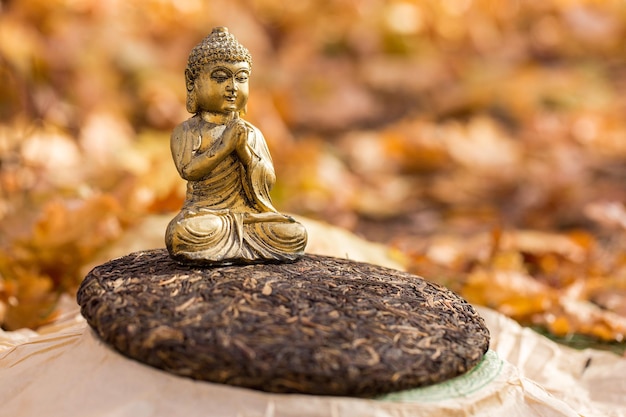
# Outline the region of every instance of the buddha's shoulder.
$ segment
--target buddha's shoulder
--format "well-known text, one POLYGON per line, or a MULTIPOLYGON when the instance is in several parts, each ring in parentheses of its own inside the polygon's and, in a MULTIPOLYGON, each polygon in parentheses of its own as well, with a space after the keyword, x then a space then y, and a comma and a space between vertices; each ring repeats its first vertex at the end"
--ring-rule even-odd
POLYGON ((196 116, 194 116, 184 121, 175 127, 172 132, 172 137, 183 137, 187 135, 191 134, 195 136, 199 130, 200 118, 196 116))
POLYGON ((245 125, 256 133, 259 134, 261 134, 261 131, 255 126, 251 123, 245 120, 244 121, 245 125))

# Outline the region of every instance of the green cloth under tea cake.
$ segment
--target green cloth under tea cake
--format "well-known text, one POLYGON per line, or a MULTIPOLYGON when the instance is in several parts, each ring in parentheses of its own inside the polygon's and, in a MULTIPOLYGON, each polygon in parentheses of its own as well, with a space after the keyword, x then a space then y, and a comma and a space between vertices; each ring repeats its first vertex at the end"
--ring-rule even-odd
POLYGON ((96 267, 87 275, 77 295, 82 313, 99 336, 124 355, 181 376, 267 391, 368 397, 437 383, 464 373, 479 363, 489 345, 489 333, 482 319, 469 303, 445 288, 408 273, 338 258, 308 255, 293 263, 240 266, 200 267, 182 265, 172 261, 165 249, 133 253, 96 267))

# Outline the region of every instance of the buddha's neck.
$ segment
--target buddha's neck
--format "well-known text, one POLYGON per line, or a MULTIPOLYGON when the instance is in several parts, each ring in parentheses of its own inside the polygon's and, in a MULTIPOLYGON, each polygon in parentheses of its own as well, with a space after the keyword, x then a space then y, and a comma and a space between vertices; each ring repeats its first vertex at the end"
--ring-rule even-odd
POLYGON ((216 124, 225 124, 237 117, 235 112, 228 113, 224 113, 210 112, 203 111, 199 113, 199 114, 202 119, 206 122, 216 124))

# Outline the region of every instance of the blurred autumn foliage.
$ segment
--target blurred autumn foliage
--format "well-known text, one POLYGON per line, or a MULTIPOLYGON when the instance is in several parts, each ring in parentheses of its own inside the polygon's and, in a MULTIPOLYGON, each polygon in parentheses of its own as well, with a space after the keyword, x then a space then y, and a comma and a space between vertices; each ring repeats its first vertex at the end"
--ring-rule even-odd
POLYGON ((449 286, 473 302, 490 306, 526 324, 544 326, 556 335, 585 334, 607 341, 623 341, 626 330, 626 5, 622 0, 364 0, 300 1, 101 0, 5 0, 0 2, 0 319, 3 328, 37 327, 49 319, 60 294, 74 291, 82 278, 81 268, 144 216, 178 210, 185 189, 170 160, 168 140, 171 129, 190 115, 185 113, 183 72, 189 50, 215 26, 227 26, 252 53, 254 61, 248 119, 263 131, 273 155, 278 177, 273 200, 283 210, 327 220, 402 251, 411 271, 449 286))

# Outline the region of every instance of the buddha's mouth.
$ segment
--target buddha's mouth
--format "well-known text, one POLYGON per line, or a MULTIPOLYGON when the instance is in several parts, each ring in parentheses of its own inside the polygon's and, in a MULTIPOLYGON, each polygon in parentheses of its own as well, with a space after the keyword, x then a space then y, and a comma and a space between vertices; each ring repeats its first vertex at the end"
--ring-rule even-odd
POLYGON ((232 95, 230 96, 225 96, 225 100, 231 102, 235 102, 237 97, 236 95, 232 95))

